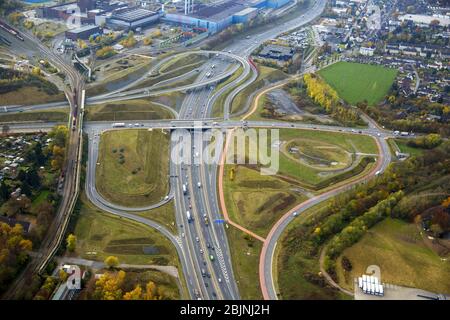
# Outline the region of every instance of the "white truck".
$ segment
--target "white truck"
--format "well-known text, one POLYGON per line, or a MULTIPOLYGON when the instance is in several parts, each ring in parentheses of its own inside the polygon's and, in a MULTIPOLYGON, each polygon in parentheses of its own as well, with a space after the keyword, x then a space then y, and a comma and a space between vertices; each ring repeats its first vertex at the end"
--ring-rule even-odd
POLYGON ((191 211, 186 211, 186 214, 188 222, 189 224, 192 220, 192 218, 190 212, 191 211))
POLYGON ((182 185, 183 193, 183 194, 187 194, 187 189, 186 184, 184 184, 182 185))
POLYGON ((126 124, 124 123, 113 123, 112 126, 114 128, 122 128, 126 126, 126 124))

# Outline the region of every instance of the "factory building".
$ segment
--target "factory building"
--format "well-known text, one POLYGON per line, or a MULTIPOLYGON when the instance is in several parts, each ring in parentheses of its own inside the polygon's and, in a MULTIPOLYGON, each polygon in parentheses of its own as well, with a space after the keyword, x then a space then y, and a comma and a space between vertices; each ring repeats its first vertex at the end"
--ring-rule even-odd
POLYGON ((171 22, 173 23, 208 29, 209 33, 216 33, 221 31, 235 23, 245 23, 256 17, 258 10, 257 8, 248 7, 245 3, 247 1, 223 1, 212 5, 196 4, 191 1, 193 0, 186 0, 185 3, 184 11, 181 11, 173 13, 165 13, 165 21, 171 22))
POLYGON ((152 24, 158 21, 160 17, 159 13, 138 7, 128 8, 114 11, 111 16, 107 16, 105 20, 107 26, 116 29, 134 29, 152 24))
POLYGON ((242 10, 233 15, 233 23, 248 23, 248 22, 256 17, 258 13, 258 9, 256 8, 246 8, 242 10))
POLYGON ((266 5, 266 7, 270 8, 274 8, 276 9, 281 7, 285 5, 291 1, 292 0, 267 0, 266 5))
POLYGON ((240 23, 246 23, 256 17, 260 9, 267 8, 279 8, 292 0, 225 0, 208 5, 201 3, 195 3, 194 0, 184 0, 184 6, 179 5, 176 12, 164 12, 164 20, 172 23, 208 29, 209 32, 213 34, 221 31, 233 24, 240 23))
POLYGON ((79 39, 86 40, 92 35, 100 33, 100 29, 98 26, 92 25, 87 25, 76 29, 66 31, 65 34, 66 38, 71 40, 76 41, 79 39))

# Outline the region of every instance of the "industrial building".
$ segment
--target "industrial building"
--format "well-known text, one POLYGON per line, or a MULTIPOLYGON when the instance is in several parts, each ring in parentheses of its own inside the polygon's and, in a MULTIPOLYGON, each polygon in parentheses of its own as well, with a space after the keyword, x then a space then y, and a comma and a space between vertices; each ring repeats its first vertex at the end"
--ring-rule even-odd
POLYGON ((65 34, 66 38, 75 41, 79 39, 86 40, 92 35, 100 33, 100 29, 99 26, 93 25, 88 25, 75 29, 66 31, 65 34))
POLYGON ((267 0, 253 0, 249 1, 239 0, 226 0, 207 5, 201 3, 197 4, 192 0, 185 0, 184 7, 179 7, 177 11, 164 13, 164 20, 168 22, 196 27, 205 28, 211 33, 216 33, 221 31, 233 24, 240 23, 246 23, 257 16, 260 9, 268 6, 267 0))
POLYGON ((106 26, 116 29, 134 29, 152 24, 158 21, 160 17, 159 13, 138 7, 128 8, 114 11, 111 16, 106 16, 106 26))
POLYGON ((294 52, 293 48, 284 46, 270 44, 265 46, 264 47, 259 54, 261 57, 269 59, 280 60, 286 61, 292 59, 293 55, 294 57, 294 52))

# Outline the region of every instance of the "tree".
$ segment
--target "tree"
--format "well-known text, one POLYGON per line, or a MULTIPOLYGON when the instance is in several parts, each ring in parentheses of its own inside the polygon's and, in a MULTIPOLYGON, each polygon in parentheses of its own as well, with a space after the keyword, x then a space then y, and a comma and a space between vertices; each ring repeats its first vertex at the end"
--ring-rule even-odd
POLYGON ((118 266, 119 264, 119 259, 117 257, 113 256, 108 256, 105 260, 104 262, 106 266, 110 267, 108 268, 113 268, 118 266))
POLYGON ((4 290, 19 270, 25 263, 28 257, 28 253, 32 248, 32 242, 24 238, 24 234, 22 226, 17 223, 13 228, 4 223, 0 223, 0 292, 4 290))
POLYGON ((0 185, 0 197, 3 201, 7 201, 10 197, 10 193, 11 193, 8 187, 3 180, 0 185))
POLYGON ((62 269, 60 269, 58 273, 59 278, 62 282, 66 282, 68 278, 69 274, 62 269))
POLYGON ((76 247, 76 243, 77 239, 75 235, 73 234, 69 234, 66 241, 67 246, 67 250, 70 252, 72 252, 74 251, 76 247))
POLYGON ((97 280, 94 295, 95 299, 106 300, 118 300, 122 299, 122 291, 121 287, 127 274, 122 270, 116 273, 106 273, 101 276, 99 280, 97 280))
POLYGON ((6 135, 8 134, 10 129, 9 125, 5 124, 2 126, 2 135, 6 135))
POLYGON ((137 285, 133 290, 124 294, 123 299, 126 300, 141 300, 142 298, 142 289, 140 285, 137 285))
POLYGON ((442 228, 437 224, 432 224, 430 227, 430 229, 432 233, 435 237, 439 237, 443 232, 442 228))
POLYGON ((149 281, 146 286, 146 289, 145 300, 156 300, 157 290, 155 283, 151 281, 149 281))
POLYGON ((143 44, 147 46, 148 46, 153 44, 153 40, 150 36, 145 38, 144 37, 143 44))
POLYGON ((432 218, 432 224, 436 224, 439 225, 442 230, 442 231, 446 231, 450 226, 450 216, 443 208, 439 207, 439 208, 432 218))
POLYGON ((42 75, 41 74, 41 70, 40 67, 34 67, 32 70, 32 74, 38 76, 42 75))

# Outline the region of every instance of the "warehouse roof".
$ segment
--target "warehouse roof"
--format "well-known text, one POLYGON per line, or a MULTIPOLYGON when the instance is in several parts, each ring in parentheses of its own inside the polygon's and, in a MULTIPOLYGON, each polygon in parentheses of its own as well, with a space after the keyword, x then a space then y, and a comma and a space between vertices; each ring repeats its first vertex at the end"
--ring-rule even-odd
POLYGON ((86 26, 82 26, 82 27, 70 30, 66 31, 68 32, 73 33, 80 33, 90 30, 94 29, 99 28, 98 26, 94 25, 84 25, 86 26))
POLYGON ((205 6, 201 6, 192 16, 195 17, 210 20, 220 21, 225 19, 244 9, 245 7, 244 5, 237 3, 233 1, 227 1, 218 4, 205 6))
POLYGON ((127 9, 116 12, 112 15, 112 18, 115 19, 122 20, 127 22, 131 22, 155 15, 156 13, 152 11, 146 9, 138 8, 130 8, 132 9, 127 9))

